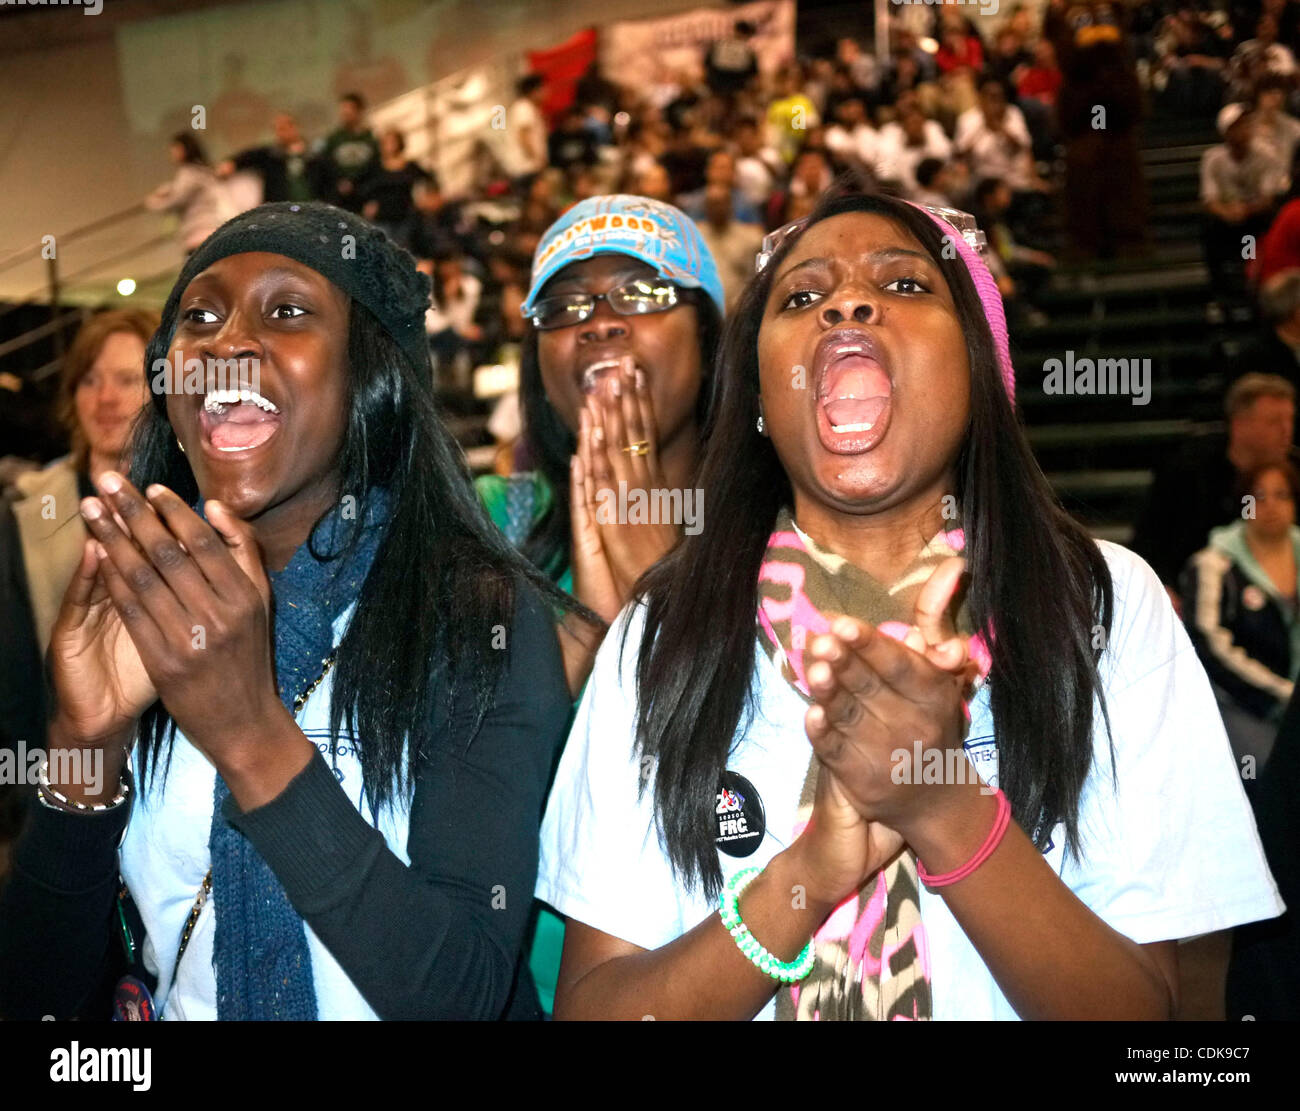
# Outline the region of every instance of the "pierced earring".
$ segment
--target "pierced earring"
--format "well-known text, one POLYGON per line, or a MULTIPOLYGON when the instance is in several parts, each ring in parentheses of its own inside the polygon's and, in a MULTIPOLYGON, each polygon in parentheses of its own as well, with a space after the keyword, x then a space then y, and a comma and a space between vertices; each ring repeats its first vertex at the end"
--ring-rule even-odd
POLYGON ((183 445, 178 436, 176 440, 178 447, 182 453, 182 454, 186 454, 186 450, 183 445))
POLYGON ((757 419, 756 426, 757 432, 761 435, 765 433, 765 423, 763 415, 760 413, 757 419))

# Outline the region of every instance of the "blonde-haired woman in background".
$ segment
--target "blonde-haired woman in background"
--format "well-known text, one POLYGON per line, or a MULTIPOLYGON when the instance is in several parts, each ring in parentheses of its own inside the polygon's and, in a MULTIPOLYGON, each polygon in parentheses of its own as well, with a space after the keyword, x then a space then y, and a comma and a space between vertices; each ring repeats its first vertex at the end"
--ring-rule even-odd
POLYGON ((44 737, 46 711, 40 665, 61 600, 81 557, 87 534, 78 510, 80 499, 95 492, 91 481, 105 470, 124 468, 133 424, 148 396, 144 350, 158 323, 158 314, 146 309, 102 311, 84 323, 64 360, 57 399, 57 415, 70 437, 70 453, 16 479, 18 501, 0 509, 0 627, 7 629, 0 655, 0 744, 44 737))

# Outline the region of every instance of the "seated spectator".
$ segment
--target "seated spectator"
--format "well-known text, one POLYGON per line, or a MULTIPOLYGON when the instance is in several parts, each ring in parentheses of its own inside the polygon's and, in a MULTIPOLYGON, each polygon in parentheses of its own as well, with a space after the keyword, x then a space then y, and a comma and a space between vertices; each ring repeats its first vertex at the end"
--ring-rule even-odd
POLYGON ((471 250, 472 230, 461 203, 447 199, 436 176, 426 172, 424 179, 416 183, 413 189, 413 207, 405 234, 405 244, 418 260, 428 260, 471 250))
POLYGON ((708 161, 713 149, 706 145, 698 129, 693 122, 688 121, 684 126, 673 130, 666 148, 658 161, 667 172, 673 196, 681 196, 703 188, 708 161))
POLYGON ((769 226, 779 226, 801 217, 786 215, 793 201, 800 212, 810 211, 825 190, 831 185, 834 175, 825 151, 815 147, 808 147, 800 152, 791 171, 790 179, 785 189, 777 191, 769 203, 769 226))
POLYGON ((463 258, 457 254, 434 260, 431 277, 433 286, 430 307, 426 310, 425 327, 435 360, 435 371, 441 385, 467 386, 468 382, 448 379, 458 355, 483 338, 484 332, 477 319, 483 285, 477 277, 465 272, 463 258))
POLYGON ((1296 498, 1300 490, 1300 476, 1289 463, 1262 465, 1248 474, 1241 487, 1246 502, 1236 522, 1211 529, 1207 546, 1192 557, 1180 581, 1185 625, 1213 686, 1230 742, 1239 761, 1249 757, 1260 767, 1270 756, 1280 719, 1292 695, 1300 664, 1300 598, 1297 593, 1300 558, 1300 528, 1296 527, 1296 498))
POLYGON ((956 171, 956 164, 936 158, 927 158, 917 165, 915 175, 918 187, 909 198, 919 204, 935 207, 946 208, 959 206, 958 193, 960 186, 960 178, 956 171))
POLYGON ((984 51, 980 38, 964 25, 953 25, 944 31, 939 47, 935 55, 935 62, 941 75, 948 75, 959 69, 967 69, 973 74, 980 72, 984 67, 984 51))
POLYGON ((1300 388, 1300 268, 1278 272, 1260 288, 1258 301, 1262 320, 1255 332, 1245 339, 1229 364, 1229 376, 1233 379, 1255 372, 1277 375, 1300 388))
POLYGON ((1290 177, 1291 184, 1271 225, 1256 245, 1256 259, 1249 271, 1253 282, 1261 288, 1277 274, 1285 270, 1300 269, 1300 183, 1300 157, 1292 162, 1290 177))
POLYGON ((806 137, 806 131, 821 122, 818 112, 812 100, 802 90, 798 65, 787 64, 778 71, 775 84, 775 95, 767 108, 767 123, 770 141, 787 165, 793 162, 806 137))
POLYGON ((352 212, 360 212, 362 191, 381 164, 379 143, 365 121, 365 102, 359 93, 346 93, 339 99, 338 110, 339 126, 327 136, 321 148, 320 156, 326 200, 352 212))
POLYGON ((1266 76, 1275 76, 1294 81, 1297 69, 1295 56, 1290 49, 1278 41, 1278 23, 1272 15, 1265 13, 1258 18, 1255 29, 1255 37, 1244 42, 1233 52, 1228 64, 1229 95, 1234 99, 1253 100, 1259 84, 1266 76))
POLYGON ((668 203, 672 203, 674 197, 671 180, 665 167, 656 162, 648 165, 636 179, 633 194, 648 197, 668 203))
POLYGON ((1224 142, 1206 150, 1201 159, 1200 176, 1200 198, 1204 211, 1202 244, 1216 297, 1237 292, 1244 286, 1243 246, 1246 236, 1261 237, 1267 232, 1277 202, 1285 187, 1285 177, 1270 157, 1253 146, 1253 117, 1242 104, 1230 104, 1219 113, 1218 126, 1224 142))
POLYGON ((1286 112, 1286 98, 1291 84, 1287 79, 1274 75, 1267 75, 1258 83, 1252 114, 1254 121, 1253 143, 1262 152, 1268 155, 1283 173, 1289 175, 1300 140, 1300 120, 1286 112))
POLYGON ((0 558, 8 574, 0 589, 0 727, 14 739, 42 745, 46 722, 42 661, 63 596, 82 557, 87 534, 78 509, 81 497, 94 495, 92 483, 103 471, 124 468, 134 422, 149 395, 144 349, 158 324, 158 313, 142 310, 113 310, 91 317, 78 333, 62 364, 57 405, 58 414, 71 439, 71 452, 42 469, 21 474, 16 481, 19 498, 10 509, 0 502, 0 534, 10 545, 0 558))
POLYGON ((994 44, 987 57, 985 71, 988 76, 1000 80, 1007 88, 1015 89, 1034 61, 1034 55, 1025 44, 1016 29, 1008 23, 1004 23, 994 36, 994 44))
POLYGON ((762 224, 762 211, 750 202, 738 185, 736 179, 736 160, 728 150, 719 150, 712 153, 707 163, 704 187, 682 197, 680 207, 696 222, 707 218, 706 203, 708 191, 716 186, 725 189, 730 197, 730 219, 743 224, 762 224))
POLYGON ((500 138, 494 150, 502 170, 516 187, 525 187, 534 176, 545 168, 547 156, 547 128, 540 106, 545 97, 544 79, 538 74, 528 74, 517 82, 515 99, 506 111, 504 129, 494 133, 500 138))
POLYGON ((877 132, 867 121, 865 105, 861 97, 851 96, 838 102, 833 111, 834 122, 827 126, 825 132, 825 144, 839 169, 860 167, 874 170, 877 159, 877 132))
POLYGON ((319 160, 312 156, 293 116, 287 113, 278 113, 273 120, 274 142, 265 146, 247 149, 220 163, 216 169, 218 177, 227 178, 239 171, 251 171, 259 176, 262 184, 261 199, 262 203, 324 199, 327 189, 319 160))
POLYGON ((1008 103, 1002 83, 994 79, 984 79, 979 86, 979 104, 963 113, 957 121, 954 142, 957 152, 969 159, 975 179, 995 178, 1003 181, 1018 195, 1046 190, 1046 184, 1039 176, 1033 162, 1031 137, 1021 109, 1008 103))
POLYGON ((1176 606, 1182 606, 1174 585, 1189 557, 1204 546, 1211 529, 1240 519, 1242 504, 1237 490, 1247 475, 1263 465, 1285 463, 1290 457, 1295 421, 1295 388, 1285 378, 1264 374, 1248 374, 1231 385, 1225 399, 1227 433, 1195 437, 1183 445, 1157 473, 1129 546, 1151 565, 1167 588, 1176 606))
POLYGON ((1015 87, 1019 101, 1034 100, 1050 108, 1055 106, 1057 95, 1064 79, 1057 62, 1055 49, 1050 40, 1043 38, 1036 43, 1033 49, 1031 61, 1021 69, 1015 87))
POLYGON ((748 203, 762 211, 785 171, 785 167, 775 148, 764 144, 762 131, 758 122, 750 117, 740 120, 735 130, 736 152, 736 184, 748 203))
POLYGON ((836 62, 849 76, 855 90, 860 93, 869 93, 875 90, 881 78, 875 57, 862 49, 861 44, 854 38, 846 36, 837 39, 836 50, 836 62))
POLYGON ((725 184, 715 183, 706 187, 704 198, 704 218, 696 221, 701 235, 716 261, 723 288, 727 311, 731 310, 755 271, 755 261, 764 237, 763 228, 753 223, 735 220, 732 207, 734 194, 725 184))
POLYGON ((886 124, 880 129, 877 146, 876 175, 883 182, 894 183, 908 196, 917 189, 916 168, 924 159, 934 158, 946 163, 953 155, 953 144, 936 121, 928 119, 914 101, 907 101, 900 109, 898 120, 886 124))
POLYGON ((715 40, 705 52, 705 78, 709 88, 714 94, 723 97, 733 97, 743 91, 747 84, 759 74, 757 56, 751 44, 757 29, 753 23, 747 20, 739 20, 734 24, 731 35, 715 40))
POLYGON ((418 184, 429 181, 430 174, 415 161, 406 157, 404 136, 398 131, 389 129, 380 138, 381 157, 379 167, 359 188, 362 214, 380 227, 399 245, 406 247, 411 218, 415 211, 415 189, 418 184))
POLYGON ((597 145, 593 134, 587 127, 583 111, 577 107, 571 107, 564 112, 558 125, 549 138, 547 144, 549 164, 568 173, 576 166, 590 167, 596 164, 598 157, 597 145))
POLYGON ((988 240, 990 251, 1001 259, 1005 272, 1015 284, 1015 298, 1007 309, 1017 322, 1046 323, 1045 319, 1030 308, 1057 265, 1056 260, 1050 253, 1030 247, 1018 242, 1007 220, 1012 205, 1012 193, 1006 183, 992 178, 978 183, 974 192, 974 213, 988 240))
POLYGON ((662 121, 642 117, 630 120, 627 130, 623 150, 623 179, 630 192, 637 192, 631 186, 651 165, 659 165, 659 159, 666 148, 669 131, 662 121))
POLYGON ((177 213, 179 222, 178 235, 182 248, 189 254, 234 212, 228 211, 221 186, 208 162, 200 144, 191 132, 181 132, 172 137, 169 152, 176 169, 171 180, 159 186, 145 198, 145 206, 151 210, 177 213))
POLYGON ((1164 98, 1173 113, 1190 115, 1206 115, 1212 113, 1222 101, 1226 60, 1226 45, 1201 18, 1195 8, 1188 4, 1167 17, 1156 39, 1157 69, 1164 82, 1164 98))

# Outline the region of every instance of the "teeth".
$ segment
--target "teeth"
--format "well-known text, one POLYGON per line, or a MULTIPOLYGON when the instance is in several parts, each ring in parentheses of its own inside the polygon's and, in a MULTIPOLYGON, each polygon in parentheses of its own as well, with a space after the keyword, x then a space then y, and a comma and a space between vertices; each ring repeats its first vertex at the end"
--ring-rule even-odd
POLYGON ((278 414, 278 407, 258 393, 247 389, 212 390, 205 396, 204 408, 208 413, 222 414, 226 406, 244 402, 249 402, 268 412, 278 414))
POLYGON ((842 425, 832 425, 831 428, 835 434, 843 434, 856 433, 870 431, 873 427, 873 422, 862 422, 842 425))
POLYGON ((619 370, 622 366, 622 360, 617 358, 608 358, 592 364, 583 372, 582 385, 584 392, 591 392, 595 390, 600 374, 610 370, 619 370))

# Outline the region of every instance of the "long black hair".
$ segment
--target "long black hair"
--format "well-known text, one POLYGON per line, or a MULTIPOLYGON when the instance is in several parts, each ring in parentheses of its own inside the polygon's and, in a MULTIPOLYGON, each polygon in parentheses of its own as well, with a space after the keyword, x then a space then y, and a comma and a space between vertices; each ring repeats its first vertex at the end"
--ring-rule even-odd
MULTIPOLYGON (((436 411, 429 367, 417 369, 371 312, 353 300, 349 317, 347 421, 337 462, 339 492, 357 497, 357 521, 365 521, 376 486, 389 492, 389 521, 336 656, 330 712, 331 743, 336 746, 343 721, 356 736, 366 794, 379 807, 410 787, 410 774, 435 738, 434 690, 444 689, 448 719, 468 684, 474 713, 455 718, 468 723, 464 743, 469 744, 490 705, 507 658, 496 631, 511 628, 519 592, 529 582, 563 612, 574 607, 570 599, 521 558, 494 527, 473 491, 462 452, 436 411)), ((166 414, 166 395, 154 391, 132 448, 131 480, 140 488, 159 481, 194 505, 200 491, 166 414)), ((154 766, 174 731, 170 717, 158 702, 141 719, 141 773, 154 766)), ((156 332, 146 356, 148 366, 166 355, 169 329, 156 332)), ((320 556, 317 530, 329 511, 314 526, 308 541, 320 556)), ((342 555, 350 554, 361 532, 354 528, 342 555)))
MULTIPOLYGON (((554 496, 550 509, 536 523, 521 550, 527 558, 553 578, 558 578, 569 564, 571 545, 569 482, 570 460, 577 448, 575 435, 566 427, 547 397, 542 379, 536 329, 530 326, 521 346, 520 393, 526 446, 532 454, 532 461, 551 486, 554 496)), ((722 329, 722 316, 712 298, 699 289, 682 289, 679 295, 680 303, 695 305, 700 356, 701 382, 695 413, 696 426, 705 438, 714 412, 718 388, 714 364, 722 329)))
MULTIPOLYGON (((965 531, 971 617, 991 646, 990 696, 997 732, 1000 783, 1018 820, 1042 849, 1055 823, 1065 821, 1071 851, 1079 850, 1078 802, 1092 759, 1093 698, 1102 695, 1097 662, 1110 626, 1113 605, 1110 573, 1098 547, 1061 508, 1031 452, 1001 379, 991 334, 973 283, 960 258, 946 258, 941 233, 928 216, 891 196, 836 189, 822 199, 806 226, 845 212, 885 215, 915 236, 940 267, 950 287, 966 340, 971 378, 970 418, 956 462, 956 493, 965 531)), ((647 617, 637 663, 637 748, 653 770, 655 811, 675 873, 690 887, 700 882, 712 898, 722 885, 712 820, 715 792, 734 742, 754 711, 757 587, 760 566, 779 508, 792 504, 792 489, 772 444, 756 430, 760 396, 757 341, 774 273, 801 233, 795 232, 749 285, 730 319, 719 358, 719 398, 699 477, 716 511, 641 581, 647 617)))

